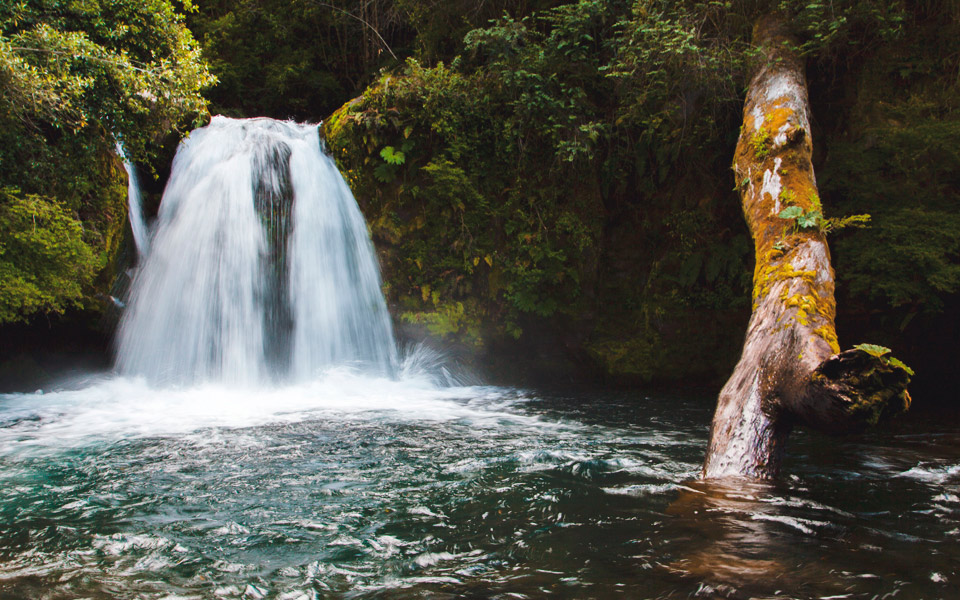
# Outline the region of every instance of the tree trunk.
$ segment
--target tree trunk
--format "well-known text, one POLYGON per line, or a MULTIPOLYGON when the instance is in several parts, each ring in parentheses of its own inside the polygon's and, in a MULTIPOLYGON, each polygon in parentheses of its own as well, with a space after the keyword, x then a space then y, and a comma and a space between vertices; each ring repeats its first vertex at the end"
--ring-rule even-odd
POLYGON ((740 361, 720 394, 703 474, 707 478, 730 476, 769 478, 777 476, 787 435, 795 424, 803 424, 834 433, 856 430, 876 421, 883 414, 907 409, 910 399, 906 391, 910 370, 877 346, 840 352, 835 331, 834 278, 812 163, 812 146, 808 96, 802 61, 795 51, 796 45, 779 15, 769 15, 758 20, 752 35, 762 57, 751 80, 745 104, 743 124, 733 164, 744 213, 755 244, 753 308, 740 361))

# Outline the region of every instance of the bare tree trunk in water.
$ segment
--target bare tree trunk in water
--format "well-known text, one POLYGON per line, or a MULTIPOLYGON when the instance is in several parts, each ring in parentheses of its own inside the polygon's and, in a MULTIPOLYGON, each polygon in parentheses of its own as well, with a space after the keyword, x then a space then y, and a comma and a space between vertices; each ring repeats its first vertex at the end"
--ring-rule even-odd
POLYGON ((813 167, 809 104, 802 60, 795 51, 796 44, 782 19, 775 15, 760 18, 752 34, 762 56, 751 81, 745 103, 743 125, 733 162, 744 213, 755 244, 756 267, 754 275, 753 308, 740 361, 720 394, 703 473, 706 478, 733 476, 772 478, 778 474, 787 435, 796 423, 836 433, 856 430, 876 422, 883 414, 905 410, 911 401, 906 389, 910 376, 909 370, 880 349, 840 351, 835 330, 834 274, 825 235, 813 167))

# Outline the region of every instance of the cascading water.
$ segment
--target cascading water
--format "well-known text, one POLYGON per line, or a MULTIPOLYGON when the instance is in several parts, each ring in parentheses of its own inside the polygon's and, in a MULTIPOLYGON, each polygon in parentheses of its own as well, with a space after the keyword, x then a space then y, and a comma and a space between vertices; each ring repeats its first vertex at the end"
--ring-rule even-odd
POLYGON ((208 126, 192 132, 179 148, 161 204, 150 251, 133 281, 131 296, 118 334, 117 365, 121 374, 143 376, 155 383, 185 383, 211 380, 248 385, 280 380, 305 381, 332 365, 351 364, 385 375, 396 369, 396 350, 389 316, 380 287, 379 269, 361 212, 332 159, 323 152, 317 126, 263 119, 236 120, 217 116, 208 126))
POLYGON ((123 146, 118 142, 116 146, 117 151, 122 160, 128 176, 128 208, 129 220, 139 260, 142 261, 149 249, 149 233, 143 213, 141 193, 135 167, 127 157, 123 146))

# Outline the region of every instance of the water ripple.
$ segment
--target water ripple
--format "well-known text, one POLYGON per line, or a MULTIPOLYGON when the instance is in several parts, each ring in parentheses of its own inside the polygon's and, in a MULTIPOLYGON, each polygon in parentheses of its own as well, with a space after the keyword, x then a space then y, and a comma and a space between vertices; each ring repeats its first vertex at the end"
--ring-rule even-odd
POLYGON ((709 401, 618 397, 560 399, 500 388, 418 388, 403 382, 374 381, 346 392, 350 378, 341 373, 332 380, 304 387, 235 397, 236 414, 219 415, 209 406, 193 407, 210 391, 218 408, 227 411, 227 393, 209 389, 171 391, 177 416, 161 409, 164 393, 127 380, 105 382, 99 400, 90 392, 2 397, 3 409, 37 418, 5 418, 0 435, 0 589, 18 598, 233 598, 612 597, 685 598, 707 588, 742 597, 771 597, 780 589, 799 599, 848 594, 857 599, 909 590, 913 597, 942 597, 959 576, 957 545, 960 514, 951 437, 918 453, 916 439, 898 439, 860 451, 854 442, 842 442, 828 462, 807 457, 823 443, 799 434, 794 445, 796 476, 776 485, 714 486, 696 482, 710 416, 709 401), (138 411, 111 412, 114 391, 137 392, 138 411), (271 407, 255 404, 266 396, 271 407))

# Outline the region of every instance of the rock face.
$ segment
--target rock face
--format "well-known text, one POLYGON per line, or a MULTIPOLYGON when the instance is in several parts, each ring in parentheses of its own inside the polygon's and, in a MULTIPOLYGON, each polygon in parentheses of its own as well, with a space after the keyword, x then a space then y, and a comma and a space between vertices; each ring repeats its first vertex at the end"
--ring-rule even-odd
POLYGON ((734 164, 744 214, 754 241, 756 261, 753 294, 753 308, 740 361, 720 394, 703 474, 707 478, 734 476, 769 478, 778 475, 786 437, 793 426, 799 423, 834 432, 853 430, 877 419, 882 413, 906 409, 910 404, 906 388, 911 372, 885 352, 856 349, 840 353, 835 327, 834 275, 825 234, 831 223, 824 219, 811 160, 812 148, 809 107, 803 64, 793 49, 797 45, 777 15, 761 18, 754 29, 754 42, 763 54, 750 84, 734 164))

